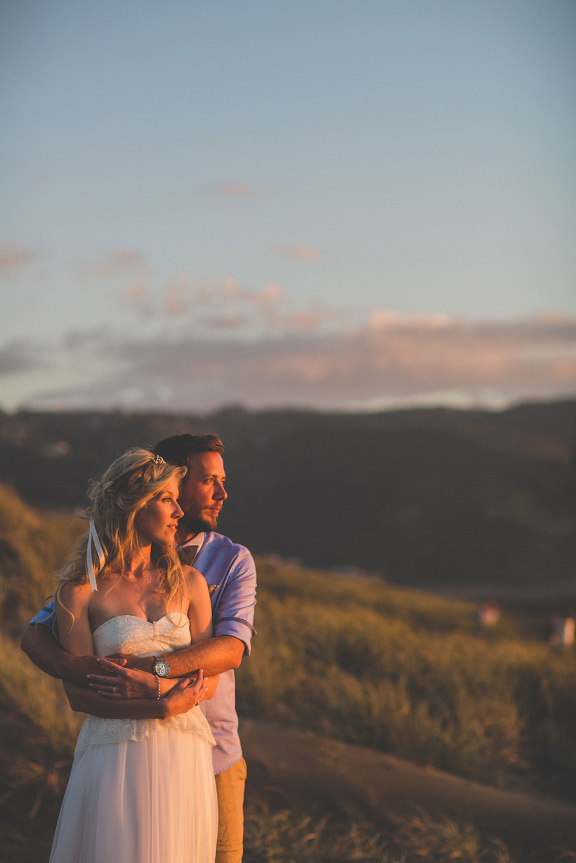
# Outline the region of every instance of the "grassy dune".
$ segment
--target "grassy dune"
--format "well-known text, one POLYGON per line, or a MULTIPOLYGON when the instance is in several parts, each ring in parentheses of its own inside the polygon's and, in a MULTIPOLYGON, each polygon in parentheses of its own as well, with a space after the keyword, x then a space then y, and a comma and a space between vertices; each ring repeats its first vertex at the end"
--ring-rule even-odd
POLYGON ((556 651, 541 642, 520 637, 521 622, 505 616, 493 630, 483 631, 474 621, 474 605, 392 588, 374 579, 349 580, 320 573, 292 570, 274 562, 260 561, 257 624, 258 634, 250 661, 243 664, 238 674, 238 707, 244 715, 308 727, 327 736, 363 745, 479 780, 512 787, 530 787, 563 796, 573 795, 576 764, 576 654, 572 651, 556 651))
MULTIPOLYGON (((506 615, 491 632, 478 629, 471 604, 393 588, 377 580, 348 578, 291 568, 270 559, 258 561, 259 589, 253 656, 239 669, 237 687, 240 714, 310 728, 327 736, 376 749, 495 784, 544 791, 569 798, 576 769, 576 657, 573 651, 559 652, 522 636, 522 622, 506 615)), ((8 860, 35 861, 45 858, 79 723, 64 701, 61 685, 35 669, 19 649, 17 637, 54 585, 53 574, 76 530, 69 517, 33 512, 9 489, 0 486, 0 617, 4 628, 0 644, 6 667, 0 682, 0 720, 11 734, 0 753, 5 778, 0 790, 8 839, 0 849, 8 860)), ((505 846, 480 835, 469 826, 431 820, 424 812, 390 825, 388 832, 376 831, 368 825, 313 823, 297 813, 269 812, 261 808, 247 813, 247 863, 270 863, 356 859, 384 863, 457 860, 503 863, 509 859, 505 846)))

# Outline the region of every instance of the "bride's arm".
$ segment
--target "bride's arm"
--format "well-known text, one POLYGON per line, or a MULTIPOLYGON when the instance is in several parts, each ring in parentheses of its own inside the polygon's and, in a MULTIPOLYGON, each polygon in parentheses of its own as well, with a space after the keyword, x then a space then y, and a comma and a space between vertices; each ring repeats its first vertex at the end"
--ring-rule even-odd
POLYGON ((207 687, 201 671, 196 682, 193 686, 188 679, 179 680, 167 695, 159 699, 139 698, 104 697, 96 692, 64 682, 64 686, 70 705, 73 710, 108 719, 164 719, 187 712, 204 699, 207 687))
MULTIPOLYGON (((212 610, 209 592, 206 580, 199 571, 188 566, 184 566, 183 568, 188 587, 189 602, 188 617, 190 622, 191 640, 193 646, 213 638, 212 610)), ((211 699, 215 693, 219 682, 219 675, 214 675, 206 678, 207 688, 206 699, 211 699)))

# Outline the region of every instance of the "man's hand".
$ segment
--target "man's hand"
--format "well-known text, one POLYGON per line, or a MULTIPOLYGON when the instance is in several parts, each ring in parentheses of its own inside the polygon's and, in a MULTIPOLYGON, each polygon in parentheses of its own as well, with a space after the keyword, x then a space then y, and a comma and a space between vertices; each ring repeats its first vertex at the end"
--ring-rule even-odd
POLYGON ((166 710, 166 719, 188 711, 200 703, 206 695, 207 685, 201 669, 200 668, 196 682, 191 684, 189 680, 180 680, 167 696, 162 699, 166 710))
MULTIPOLYGON (((101 658, 89 655, 85 656, 74 656, 64 651, 66 655, 58 665, 59 677, 81 687, 86 687, 89 682, 88 678, 93 674, 104 675, 108 676, 111 672, 102 666, 100 662, 101 658)), ((118 665, 124 664, 124 660, 120 660, 118 665)))
MULTIPOLYGON (((34 663, 43 671, 53 677, 67 681, 81 687, 87 687, 87 675, 92 673, 101 674, 107 673, 97 661, 96 657, 91 655, 75 656, 63 649, 48 626, 31 624, 27 628, 23 635, 21 645, 22 649, 34 663)), ((119 660, 119 664, 125 664, 119 660)))

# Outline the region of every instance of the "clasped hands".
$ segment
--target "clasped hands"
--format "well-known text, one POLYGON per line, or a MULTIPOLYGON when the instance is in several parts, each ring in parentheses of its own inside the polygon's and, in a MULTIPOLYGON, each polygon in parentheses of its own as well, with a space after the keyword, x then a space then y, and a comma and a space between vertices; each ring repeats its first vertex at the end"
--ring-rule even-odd
POLYGON ((113 699, 129 699, 133 698, 150 699, 155 699, 166 696, 170 693, 186 692, 187 699, 195 697, 196 703, 202 702, 206 694, 207 686, 202 670, 189 678, 159 678, 152 674, 139 669, 126 667, 127 662, 125 658, 108 659, 103 657, 95 657, 102 669, 102 674, 87 673, 88 686, 102 696, 113 699))

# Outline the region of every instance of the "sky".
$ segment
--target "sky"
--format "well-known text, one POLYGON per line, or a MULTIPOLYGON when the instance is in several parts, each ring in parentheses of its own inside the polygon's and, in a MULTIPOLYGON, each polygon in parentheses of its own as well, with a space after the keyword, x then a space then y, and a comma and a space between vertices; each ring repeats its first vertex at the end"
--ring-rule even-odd
POLYGON ((576 158, 576 5, 570 0, 255 0, 161 0, 4 0, 0 5, 0 408, 210 411, 233 404, 258 409, 287 406, 348 411, 442 404, 499 408, 518 401, 576 397, 576 158))

